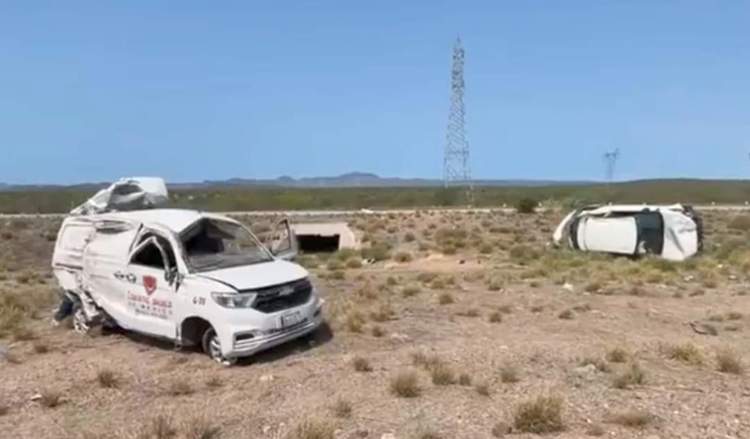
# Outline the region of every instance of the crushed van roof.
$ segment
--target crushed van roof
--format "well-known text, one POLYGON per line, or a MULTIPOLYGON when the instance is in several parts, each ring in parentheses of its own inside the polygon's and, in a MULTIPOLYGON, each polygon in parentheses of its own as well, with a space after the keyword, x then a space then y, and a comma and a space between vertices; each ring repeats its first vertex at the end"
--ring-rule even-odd
POLYGON ((202 218, 209 217, 217 217, 217 216, 206 212, 184 209, 151 209, 121 212, 115 212, 96 215, 98 219, 128 221, 139 223, 143 223, 158 224, 171 230, 176 233, 180 233, 197 221, 202 218))

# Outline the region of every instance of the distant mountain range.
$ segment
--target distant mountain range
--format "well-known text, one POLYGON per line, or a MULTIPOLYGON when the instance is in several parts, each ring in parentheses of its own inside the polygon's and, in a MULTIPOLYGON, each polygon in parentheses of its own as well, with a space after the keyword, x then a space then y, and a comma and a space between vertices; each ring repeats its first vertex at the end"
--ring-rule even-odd
MULTIPOLYGON (((433 187, 442 185, 443 181, 439 179, 381 177, 373 173, 353 172, 337 176, 325 177, 310 177, 296 178, 284 176, 273 179, 259 179, 233 178, 226 180, 207 180, 202 182, 186 183, 168 183, 169 188, 180 189, 220 187, 245 187, 249 186, 270 187, 326 188, 365 187, 433 187)), ((477 186, 515 186, 519 187, 565 185, 582 185, 596 183, 592 181, 525 180, 474 180, 473 184, 477 186)), ((0 191, 47 190, 64 188, 86 190, 96 189, 107 186, 109 182, 94 182, 69 185, 17 185, 0 183, 0 191)))

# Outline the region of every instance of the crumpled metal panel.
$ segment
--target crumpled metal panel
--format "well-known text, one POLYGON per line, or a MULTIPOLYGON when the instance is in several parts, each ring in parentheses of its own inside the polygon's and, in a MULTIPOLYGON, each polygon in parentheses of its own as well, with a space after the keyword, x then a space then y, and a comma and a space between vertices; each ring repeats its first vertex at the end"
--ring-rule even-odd
POLYGON ((154 177, 132 177, 120 179, 105 189, 101 190, 84 203, 69 212, 74 215, 86 215, 117 211, 123 211, 144 209, 156 207, 165 204, 168 200, 168 193, 165 182, 162 178, 154 177))

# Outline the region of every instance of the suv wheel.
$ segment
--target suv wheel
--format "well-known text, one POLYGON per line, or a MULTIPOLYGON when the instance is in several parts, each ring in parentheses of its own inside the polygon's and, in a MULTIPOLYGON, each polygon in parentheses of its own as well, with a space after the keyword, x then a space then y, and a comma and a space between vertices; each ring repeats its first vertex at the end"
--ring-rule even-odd
POLYGON ((235 358, 227 358, 222 355, 220 342, 218 336, 212 327, 204 332, 202 339, 202 347, 204 352, 217 362, 225 366, 230 366, 236 363, 237 359, 235 358))

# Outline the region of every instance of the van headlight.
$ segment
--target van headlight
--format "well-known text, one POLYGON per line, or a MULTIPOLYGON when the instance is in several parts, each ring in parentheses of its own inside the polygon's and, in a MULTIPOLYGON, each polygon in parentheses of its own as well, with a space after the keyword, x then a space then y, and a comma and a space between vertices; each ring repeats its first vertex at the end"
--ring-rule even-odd
POLYGON ((223 293, 213 292, 211 295, 214 301, 222 307, 231 308, 251 308, 255 301, 257 294, 255 293, 223 293))

